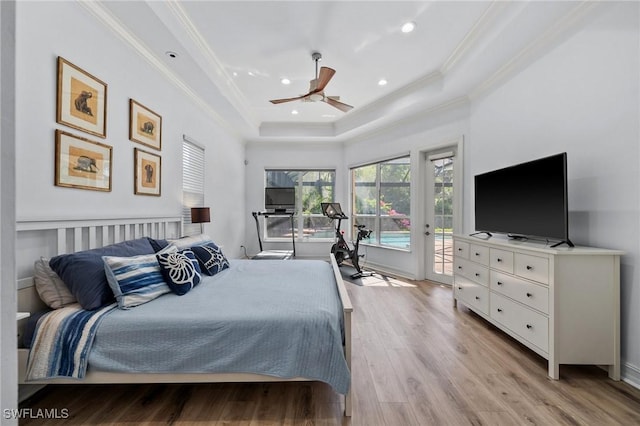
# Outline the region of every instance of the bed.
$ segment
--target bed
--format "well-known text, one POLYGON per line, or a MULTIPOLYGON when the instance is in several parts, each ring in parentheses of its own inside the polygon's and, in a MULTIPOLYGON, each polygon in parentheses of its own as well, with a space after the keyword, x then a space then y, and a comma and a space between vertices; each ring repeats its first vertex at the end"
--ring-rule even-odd
MULTIPOLYGON (((213 276, 206 277, 187 294, 180 296, 170 293, 130 309, 111 308, 100 320, 91 350, 87 356, 87 368, 81 379, 63 377, 27 379, 29 349, 19 349, 19 384, 82 383, 165 383, 294 381, 313 380, 327 382, 336 392, 344 395, 344 414, 351 416, 350 362, 351 352, 351 304, 335 260, 330 256, 328 261, 298 260, 294 261, 230 259, 230 267, 213 276)), ((154 238, 169 238, 179 235, 179 218, 164 218, 160 221, 120 221, 116 224, 102 221, 75 221, 71 223, 32 222, 18 226, 19 236, 22 231, 29 242, 36 230, 55 235, 44 238, 60 253, 78 252, 88 248, 101 247, 118 241, 147 236, 154 238)), ((36 312, 40 303, 31 278, 27 277, 18 282, 19 311, 36 312)))

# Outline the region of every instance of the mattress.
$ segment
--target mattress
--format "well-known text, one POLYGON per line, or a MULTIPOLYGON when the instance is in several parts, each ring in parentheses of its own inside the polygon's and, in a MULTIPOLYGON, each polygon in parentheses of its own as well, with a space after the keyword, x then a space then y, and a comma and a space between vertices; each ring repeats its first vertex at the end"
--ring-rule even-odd
POLYGON ((212 277, 204 276, 201 283, 185 295, 166 294, 152 301, 128 310, 115 309, 102 319, 88 358, 88 371, 147 373, 253 373, 285 378, 303 377, 328 383, 338 392, 345 394, 349 388, 350 374, 344 354, 343 312, 331 265, 325 261, 305 260, 282 261, 278 260, 256 261, 238 259, 231 261, 231 267, 212 277))

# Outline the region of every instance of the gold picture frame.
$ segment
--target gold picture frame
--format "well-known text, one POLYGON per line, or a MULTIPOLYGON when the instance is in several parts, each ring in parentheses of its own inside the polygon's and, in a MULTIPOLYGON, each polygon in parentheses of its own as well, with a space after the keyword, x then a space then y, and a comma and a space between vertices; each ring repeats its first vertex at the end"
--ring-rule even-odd
POLYGON ((129 140, 148 146, 157 150, 161 150, 162 130, 162 117, 158 114, 132 99, 130 101, 129 140))
POLYGON ((112 146, 90 140, 61 130, 55 130, 56 145, 55 150, 55 175, 54 184, 57 186, 100 191, 110 192, 112 179, 112 146))
POLYGON ((77 129, 102 138, 106 138, 107 106, 107 84, 63 58, 58 56, 57 63, 57 95, 56 122, 77 129))
POLYGON ((134 194, 140 195, 161 196, 161 156, 153 153, 151 153, 134 147, 134 194))

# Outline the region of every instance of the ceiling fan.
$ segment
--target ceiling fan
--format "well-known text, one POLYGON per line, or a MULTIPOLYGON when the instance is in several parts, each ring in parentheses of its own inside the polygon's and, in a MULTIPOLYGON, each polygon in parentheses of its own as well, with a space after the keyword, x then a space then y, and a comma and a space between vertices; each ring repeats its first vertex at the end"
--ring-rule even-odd
POLYGON ((270 100, 271 103, 276 104, 300 100, 310 102, 322 101, 346 113, 354 107, 339 101, 339 96, 326 96, 324 93, 324 89, 336 72, 334 69, 327 67, 321 67, 318 74, 318 63, 322 56, 319 52, 312 52, 312 58, 315 62, 316 78, 310 81, 309 93, 296 97, 270 100))

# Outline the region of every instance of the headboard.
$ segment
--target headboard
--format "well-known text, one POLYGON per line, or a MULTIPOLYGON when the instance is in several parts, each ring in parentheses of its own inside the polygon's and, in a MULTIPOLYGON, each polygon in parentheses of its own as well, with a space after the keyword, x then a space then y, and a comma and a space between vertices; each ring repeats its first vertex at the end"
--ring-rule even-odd
POLYGON ((75 220, 31 221, 17 221, 16 267, 18 279, 18 311, 27 312, 34 312, 43 308, 44 304, 40 300, 34 287, 32 278, 34 262, 42 256, 51 257, 61 254, 96 248, 123 241, 147 236, 154 238, 176 238, 180 236, 182 227, 182 217, 156 217, 154 218, 131 218, 75 220))

